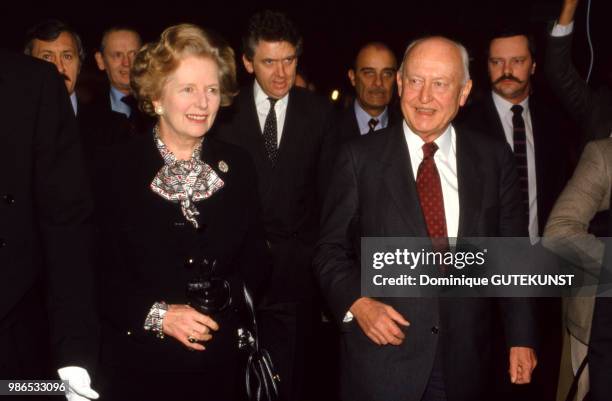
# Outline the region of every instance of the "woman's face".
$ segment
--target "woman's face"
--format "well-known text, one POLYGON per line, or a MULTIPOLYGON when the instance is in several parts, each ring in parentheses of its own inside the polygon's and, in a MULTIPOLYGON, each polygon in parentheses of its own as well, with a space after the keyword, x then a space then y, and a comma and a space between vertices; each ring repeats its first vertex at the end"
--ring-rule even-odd
POLYGON ((155 109, 164 108, 160 118, 160 131, 163 136, 173 136, 175 140, 181 140, 200 139, 212 126, 220 105, 220 89, 217 64, 211 59, 206 57, 188 56, 180 62, 179 66, 168 78, 159 100, 153 102, 155 109))

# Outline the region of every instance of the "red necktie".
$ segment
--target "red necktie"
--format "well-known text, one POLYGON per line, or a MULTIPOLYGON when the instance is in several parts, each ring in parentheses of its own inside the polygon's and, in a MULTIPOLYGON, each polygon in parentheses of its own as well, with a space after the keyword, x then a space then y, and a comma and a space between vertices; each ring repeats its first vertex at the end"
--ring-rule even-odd
POLYGON ((434 142, 426 143, 422 146, 423 154, 423 159, 418 169, 416 182, 420 203, 426 223, 428 235, 432 240, 434 250, 439 251, 449 250, 448 237, 445 215, 442 189, 440 178, 437 168, 434 161, 434 154, 439 148, 434 142))

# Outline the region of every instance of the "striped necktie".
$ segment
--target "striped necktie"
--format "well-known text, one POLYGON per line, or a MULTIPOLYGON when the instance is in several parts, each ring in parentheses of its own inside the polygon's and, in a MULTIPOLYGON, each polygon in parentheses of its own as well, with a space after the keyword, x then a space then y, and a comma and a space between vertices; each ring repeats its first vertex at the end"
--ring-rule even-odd
POLYGON ((513 105, 511 109, 513 115, 512 119, 513 127, 513 150, 518 174, 523 206, 524 204, 524 211, 528 216, 529 210, 528 176, 527 152, 526 141, 526 134, 525 123, 522 114, 524 108, 520 105, 513 105))

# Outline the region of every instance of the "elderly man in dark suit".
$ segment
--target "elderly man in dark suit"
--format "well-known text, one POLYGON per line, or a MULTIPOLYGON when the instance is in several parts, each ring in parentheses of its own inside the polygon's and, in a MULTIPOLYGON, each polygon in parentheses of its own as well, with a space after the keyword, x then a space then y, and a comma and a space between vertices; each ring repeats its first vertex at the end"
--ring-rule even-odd
POLYGON ((91 232, 88 223, 92 209, 92 202, 84 171, 74 116, 64 84, 52 65, 29 57, 2 53, 0 67, 0 119, 4 127, 0 133, 0 263, 0 379, 50 379, 52 368, 59 369, 59 375, 70 382, 69 400, 82 400, 98 397, 90 388, 88 371, 95 366, 97 349, 97 321, 93 312, 93 290, 91 268, 91 232), (51 357, 48 351, 50 337, 51 357))
POLYGON ((297 62, 302 48, 302 40, 292 22, 285 15, 275 12, 265 11, 252 16, 244 42, 243 62, 247 71, 255 76, 254 82, 241 90, 229 115, 220 115, 221 121, 217 132, 212 133, 221 139, 246 149, 254 161, 258 176, 259 192, 267 241, 273 257, 273 271, 262 308, 266 311, 260 320, 262 328, 262 339, 270 350, 281 377, 281 394, 288 400, 302 399, 304 371, 313 341, 308 341, 319 315, 315 306, 316 293, 311 264, 318 230, 319 202, 323 195, 334 154, 334 142, 329 130, 331 106, 324 100, 306 90, 294 86, 297 62))
POLYGON ((97 156, 101 150, 107 149, 119 144, 125 144, 131 137, 150 133, 153 127, 154 120, 139 109, 136 99, 131 92, 130 85, 130 71, 136 54, 142 45, 140 34, 131 28, 122 26, 114 26, 106 30, 102 36, 98 51, 94 55, 99 70, 106 73, 109 85, 107 90, 94 99, 83 117, 84 123, 80 124, 86 127, 81 134, 84 142, 84 147, 88 157, 97 156))
POLYGON ((362 237, 385 236, 431 237, 436 238, 482 236, 520 236, 525 234, 524 216, 521 212, 518 182, 510 150, 502 141, 463 129, 455 129, 451 122, 467 98, 471 88, 467 52, 460 44, 441 37, 431 37, 414 41, 406 51, 397 79, 404 121, 380 133, 347 143, 339 154, 323 209, 322 230, 315 257, 315 269, 324 295, 342 329, 342 399, 354 401, 482 400, 486 393, 492 333, 491 322, 499 304, 503 313, 509 350, 509 370, 512 383, 528 383, 536 363, 531 305, 524 300, 405 298, 376 299, 360 296, 360 268, 354 257, 351 228, 356 226, 362 237), (426 197, 436 202, 423 202, 426 197))

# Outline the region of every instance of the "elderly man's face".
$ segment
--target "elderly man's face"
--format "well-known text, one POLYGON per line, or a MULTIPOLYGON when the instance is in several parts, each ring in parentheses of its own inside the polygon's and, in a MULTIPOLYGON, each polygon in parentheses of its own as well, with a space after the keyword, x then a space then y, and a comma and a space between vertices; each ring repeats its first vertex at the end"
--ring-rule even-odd
POLYGON ((395 56, 387 49, 374 46, 368 46, 360 51, 356 60, 355 69, 349 70, 348 75, 352 85, 354 86, 359 104, 365 111, 372 116, 377 116, 384 111, 385 107, 390 103, 393 93, 395 78, 397 67, 395 56))
POLYGON ((275 42, 271 42, 260 40, 258 43, 254 53, 253 60, 249 60, 243 55, 243 62, 247 71, 255 76, 257 81, 267 96, 277 99, 284 97, 289 91, 293 85, 296 77, 297 59, 296 48, 290 43, 286 41, 275 42))
POLYGON ((444 132, 457 113, 459 108, 464 105, 471 89, 471 80, 462 85, 464 77, 462 60, 459 50, 451 43, 441 38, 433 38, 425 41, 413 48, 404 61, 403 70, 398 72, 397 77, 403 115, 409 127, 425 141, 429 142, 434 140, 444 132))
POLYGON ((490 43, 488 65, 488 70, 493 91, 508 101, 515 103, 519 103, 529 95, 530 87, 530 78, 535 72, 535 64, 529 50, 527 37, 523 35, 518 35, 510 37, 495 39, 490 43))
POLYGON ((106 72, 110 83, 114 87, 125 94, 129 94, 130 90, 130 71, 136 54, 140 48, 141 44, 140 39, 134 32, 125 30, 112 32, 107 35, 105 46, 102 53, 98 52, 95 55, 96 62, 99 69, 106 72))
POLYGON ((54 41, 45 41, 34 39, 31 54, 34 57, 53 63, 57 68, 64 79, 67 90, 70 95, 74 94, 75 87, 80 69, 81 65, 76 41, 72 35, 68 32, 62 32, 54 41))

